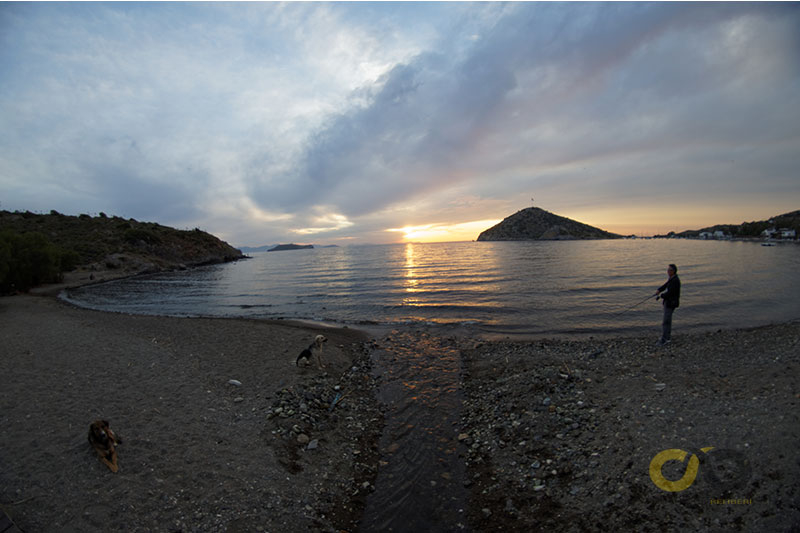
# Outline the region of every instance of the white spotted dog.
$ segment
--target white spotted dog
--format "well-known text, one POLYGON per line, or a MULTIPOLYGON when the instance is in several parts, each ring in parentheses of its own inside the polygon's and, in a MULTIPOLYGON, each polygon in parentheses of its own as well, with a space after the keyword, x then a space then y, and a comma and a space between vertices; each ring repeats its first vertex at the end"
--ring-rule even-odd
POLYGON ((301 360, 305 359, 307 365, 311 364, 312 357, 315 357, 317 362, 317 368, 320 369, 324 368, 322 361, 322 353, 323 343, 327 342, 327 338, 322 335, 316 335, 314 342, 301 352, 297 358, 296 362, 296 366, 300 365, 301 360))

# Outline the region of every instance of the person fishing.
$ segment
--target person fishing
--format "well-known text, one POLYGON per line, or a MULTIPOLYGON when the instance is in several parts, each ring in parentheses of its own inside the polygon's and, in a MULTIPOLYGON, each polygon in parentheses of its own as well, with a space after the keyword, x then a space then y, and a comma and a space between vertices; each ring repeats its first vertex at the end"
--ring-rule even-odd
POLYGON ((674 311, 679 305, 681 283, 677 273, 677 265, 671 264, 667 268, 668 280, 656 290, 656 299, 661 298, 663 302, 662 334, 657 344, 662 347, 671 341, 671 334, 672 318, 674 311))

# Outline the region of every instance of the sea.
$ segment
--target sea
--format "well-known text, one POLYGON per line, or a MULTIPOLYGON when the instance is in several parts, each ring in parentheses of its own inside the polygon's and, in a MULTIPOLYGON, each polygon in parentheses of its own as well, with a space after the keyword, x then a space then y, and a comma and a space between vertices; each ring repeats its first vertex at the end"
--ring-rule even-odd
POLYGON ((757 242, 662 239, 623 240, 412 243, 377 245, 356 245, 255 253, 249 259, 187 270, 144 275, 70 289, 61 297, 76 305, 92 309, 137 314, 190 317, 243 317, 257 319, 287 319, 353 327, 426 327, 445 334, 459 329, 484 338, 529 337, 555 337, 574 338, 660 334, 661 303, 650 297, 667 278, 667 265, 675 262, 682 285, 681 303, 673 318, 674 334, 766 325, 800 319, 800 246, 789 243, 766 247, 757 242))

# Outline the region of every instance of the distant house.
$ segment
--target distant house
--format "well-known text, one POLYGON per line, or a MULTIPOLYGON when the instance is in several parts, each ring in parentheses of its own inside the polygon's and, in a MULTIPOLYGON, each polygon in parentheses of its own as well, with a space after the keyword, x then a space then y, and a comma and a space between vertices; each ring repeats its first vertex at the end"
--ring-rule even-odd
POLYGON ((712 232, 700 232, 698 238, 705 240, 721 240, 730 239, 730 236, 726 234, 720 230, 712 232))
POLYGON ((761 233, 762 237, 769 239, 789 239, 793 240, 797 238, 796 234, 796 230, 787 228, 783 228, 777 229, 773 227, 765 230, 761 233))

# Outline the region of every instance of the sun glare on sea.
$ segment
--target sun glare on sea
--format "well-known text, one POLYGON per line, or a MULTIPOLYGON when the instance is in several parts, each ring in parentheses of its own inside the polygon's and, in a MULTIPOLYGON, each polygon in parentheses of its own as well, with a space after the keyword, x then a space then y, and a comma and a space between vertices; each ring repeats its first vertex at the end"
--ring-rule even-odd
POLYGON ((416 242, 421 243, 469 241, 476 240, 479 234, 483 231, 497 224, 500 220, 482 220, 456 224, 431 224, 411 226, 411 225, 400 228, 394 228, 385 230, 389 232, 402 233, 402 242, 416 242))

